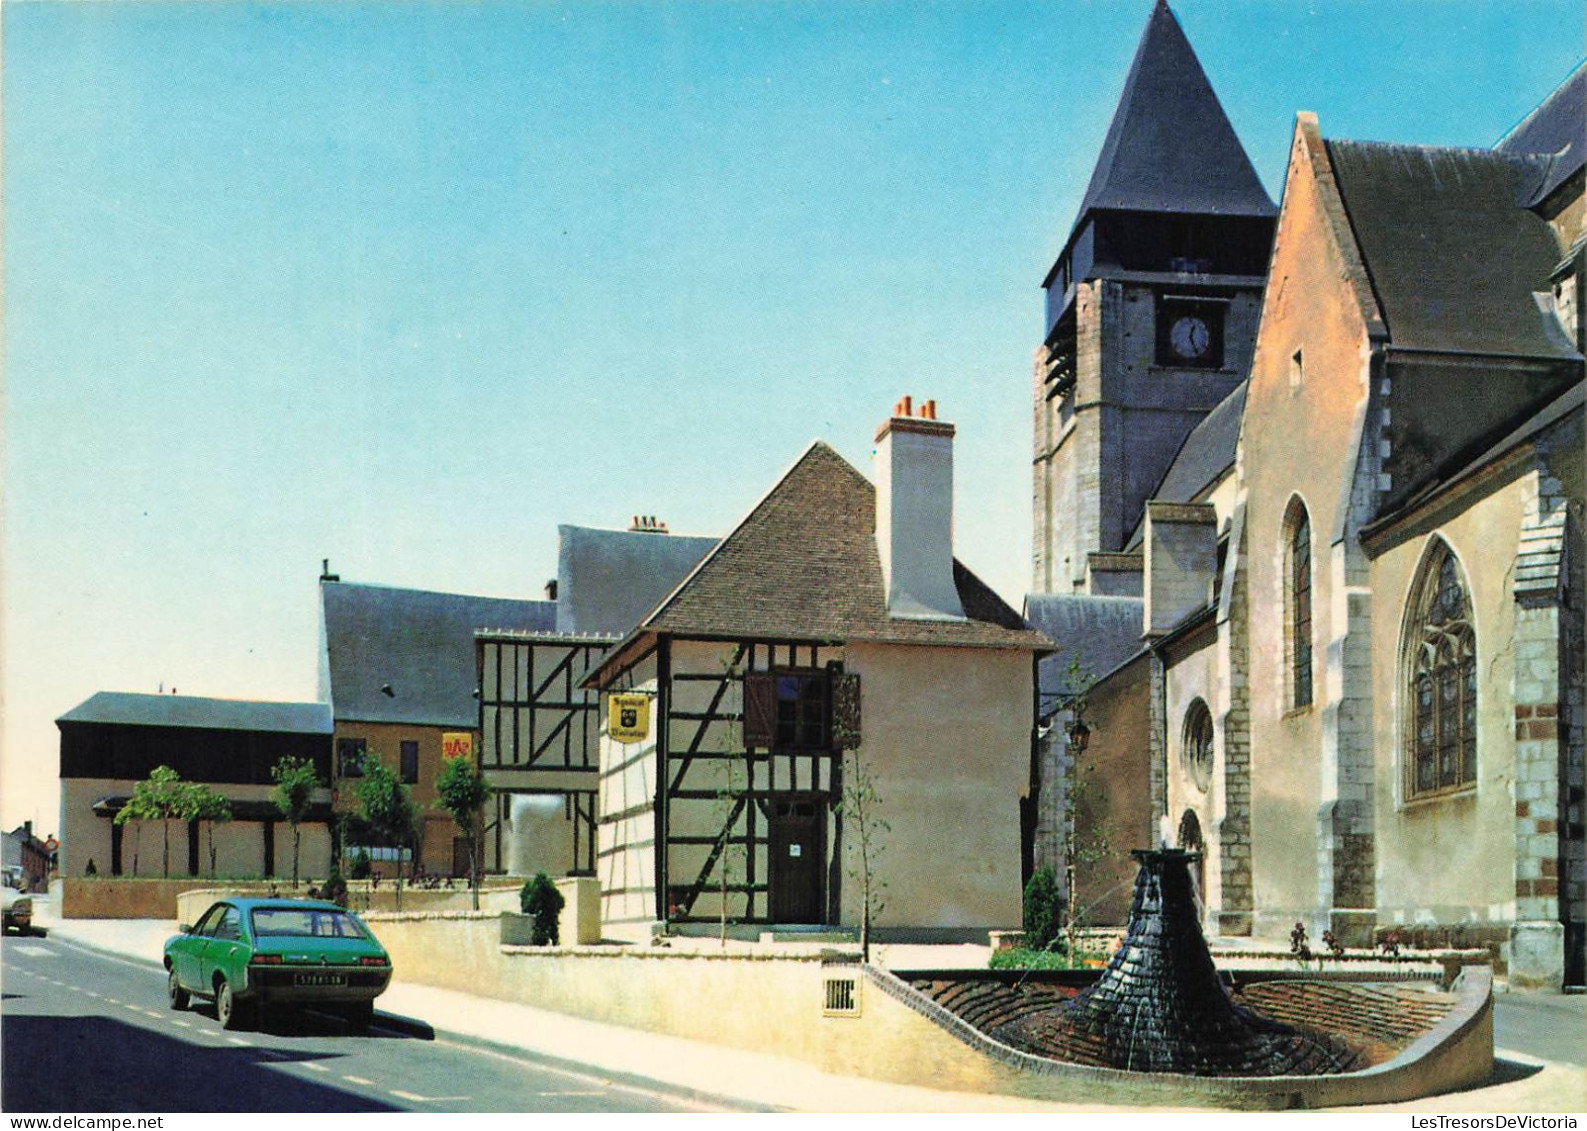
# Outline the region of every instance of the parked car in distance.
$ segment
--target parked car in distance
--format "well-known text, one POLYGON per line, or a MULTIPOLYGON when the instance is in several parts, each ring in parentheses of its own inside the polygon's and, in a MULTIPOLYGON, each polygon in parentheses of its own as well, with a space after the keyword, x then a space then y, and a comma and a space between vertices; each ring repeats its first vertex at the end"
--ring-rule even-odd
POLYGON ((233 898, 217 902, 193 925, 167 940, 164 950, 170 1007, 182 1011, 194 997, 214 1000, 218 1019, 225 1029, 235 1029, 257 1020, 260 1009, 277 1004, 320 1005, 366 1027, 372 1020, 374 999, 388 987, 392 972, 390 957, 359 917, 332 902, 298 899, 233 898))
POLYGON ((3 902, 3 931, 9 932, 14 930, 23 935, 32 933, 32 900, 30 895, 22 889, 23 885, 20 872, 7 868, 0 880, 4 884, 0 889, 0 898, 3 902))

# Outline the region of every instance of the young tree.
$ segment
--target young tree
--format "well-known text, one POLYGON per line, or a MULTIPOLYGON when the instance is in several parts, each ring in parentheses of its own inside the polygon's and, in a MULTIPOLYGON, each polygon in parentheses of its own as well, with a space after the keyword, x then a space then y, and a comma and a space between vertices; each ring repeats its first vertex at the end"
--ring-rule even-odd
POLYGON ((886 881, 878 875, 877 867, 885 848, 884 836, 891 831, 889 822, 880 815, 881 799, 869 762, 861 756, 859 747, 845 751, 842 797, 837 809, 844 819, 845 828, 853 828, 857 852, 847 854, 846 870, 851 878, 859 884, 861 897, 861 939, 862 961, 869 964, 872 926, 885 910, 886 881))
POLYGON ((435 806, 448 812, 465 840, 468 848, 469 880, 472 908, 478 911, 480 878, 479 855, 482 810, 492 792, 471 755, 462 754, 444 760, 443 768, 436 781, 438 800, 435 806))
MULTIPOLYGON (((190 791, 187 783, 183 783, 178 773, 170 767, 162 765, 154 769, 148 778, 136 784, 132 795, 115 818, 115 823, 124 825, 129 821, 138 822, 138 836, 141 843, 141 824, 146 821, 161 821, 163 834, 163 876, 169 878, 170 851, 169 822, 173 820, 192 820, 190 791)), ((137 875, 138 853, 135 847, 133 874, 137 875)))
POLYGON ((129 823, 134 823, 135 837, 132 858, 131 876, 136 877, 139 872, 142 827, 145 822, 155 818, 145 798, 138 794, 135 789, 134 793, 116 814, 113 820, 113 824, 124 827, 129 823))
POLYGON ((300 825, 307 817, 314 792, 322 786, 311 760, 292 756, 284 756, 276 762, 271 771, 276 784, 269 795, 291 827, 293 838, 292 871, 292 887, 297 888, 299 877, 300 825))
POLYGON ((211 877, 217 873, 214 829, 216 824, 232 821, 232 810, 228 799, 204 783, 187 783, 191 794, 189 804, 193 819, 205 821, 211 877))
MULTIPOLYGON (((353 788, 360 819, 382 840, 399 849, 410 846, 416 832, 417 812, 411 797, 411 790, 380 760, 371 757, 365 762, 364 775, 353 788)), ((395 887, 399 911, 401 899, 401 869, 399 860, 395 887)))

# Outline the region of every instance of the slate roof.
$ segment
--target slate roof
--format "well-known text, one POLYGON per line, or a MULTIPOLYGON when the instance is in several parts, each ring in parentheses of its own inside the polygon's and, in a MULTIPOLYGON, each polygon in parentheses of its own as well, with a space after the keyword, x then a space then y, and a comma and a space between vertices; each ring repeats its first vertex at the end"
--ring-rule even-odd
POLYGON ((1269 217, 1278 212, 1249 160, 1178 21, 1163 0, 1158 1, 1141 38, 1100 155, 1076 218, 1076 231, 1092 210, 1120 210, 1269 217))
POLYGON ((333 733, 330 708, 325 703, 236 700, 191 696, 109 692, 99 692, 57 719, 57 724, 92 723, 316 735, 333 733))
POLYGON ((556 630, 564 634, 597 634, 620 635, 629 631, 683 580, 718 542, 717 538, 590 528, 563 524, 559 530, 559 549, 556 630))
MULTIPOLYGON (((1227 397, 1211 410, 1187 437, 1151 499, 1176 503, 1194 502, 1234 465, 1249 380, 1240 383, 1227 397)), ((1140 547, 1144 540, 1144 513, 1125 548, 1129 551, 1140 547)))
POLYGON ((1548 171, 1528 205, 1534 205, 1544 200, 1587 161, 1587 62, 1584 62, 1536 109, 1501 139, 1495 147, 1497 151, 1511 155, 1546 154, 1555 156, 1548 171))
POLYGON ((1069 666, 1072 658, 1078 658, 1084 673, 1100 680, 1141 652, 1144 623, 1144 600, 1136 597, 1093 596, 1084 594, 1034 594, 1026 596, 1026 616, 1032 625, 1057 644, 1059 651, 1039 660, 1039 677, 1044 713, 1051 709, 1057 697, 1072 695, 1082 689, 1070 679, 1069 666))
POLYGON ((336 720, 469 727, 477 724, 475 630, 554 631, 557 610, 553 602, 480 597, 340 582, 324 582, 321 586, 325 654, 321 663, 328 671, 330 701, 336 720), (390 696, 380 689, 390 686, 390 696))
POLYGON ((1463 481, 1518 447, 1558 424, 1574 413, 1580 416, 1587 405, 1587 384, 1578 381, 1548 403, 1479 455, 1450 473, 1439 477, 1400 505, 1376 518, 1361 530, 1362 537, 1368 537, 1394 524, 1448 488, 1463 481))
POLYGON ((1546 158, 1508 156, 1485 151, 1337 140, 1326 143, 1345 209, 1394 346, 1545 359, 1567 359, 1579 356, 1552 316, 1544 314, 1533 294, 1545 290, 1561 252, 1548 225, 1524 207, 1548 176, 1552 162, 1546 158))
MULTIPOLYGON (((1052 645, 963 565, 954 561, 954 580, 967 617, 964 621, 893 618, 887 611, 882 571, 875 539, 875 488, 827 444, 816 441, 735 529, 636 630, 637 635, 660 633, 788 640, 868 642, 1045 650, 1052 645)), ((621 646, 610 653, 608 663, 617 661, 626 650, 621 646)))

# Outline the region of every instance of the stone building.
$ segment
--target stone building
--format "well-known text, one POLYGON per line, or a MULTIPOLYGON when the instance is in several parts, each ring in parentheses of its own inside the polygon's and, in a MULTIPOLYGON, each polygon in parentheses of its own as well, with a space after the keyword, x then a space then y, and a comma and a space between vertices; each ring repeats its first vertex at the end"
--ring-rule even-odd
MULTIPOLYGON (((1134 718, 1146 720, 1148 807, 1125 805, 1110 815, 1130 841, 1171 841, 1203 852, 1202 895, 1209 930, 1280 937, 1296 922, 1365 945, 1392 928, 1428 941, 1494 946, 1517 981, 1580 984, 1584 978, 1582 561, 1583 455, 1582 314, 1576 298, 1583 258, 1583 108, 1587 69, 1581 69, 1492 150, 1452 149, 1325 139, 1313 115, 1298 116, 1248 378, 1192 431, 1135 519, 1138 530, 1121 548, 1140 557, 1093 559, 1090 593, 1127 591, 1139 569, 1139 649, 1088 692, 1092 703, 1135 698, 1134 718)), ((1140 778, 1135 730, 1094 726, 1087 756, 1106 773, 1140 778)), ((1043 765, 1063 766, 1061 741, 1043 765)))
POLYGON ((344 855, 363 847, 388 877, 397 871, 399 860, 381 861, 395 854, 435 874, 466 875, 466 846, 459 844, 451 815, 436 807, 436 781, 443 764, 443 741, 447 734, 474 734, 479 722, 479 684, 474 639, 477 629, 546 630, 555 626, 555 606, 552 602, 483 597, 346 582, 327 571, 320 579, 321 636, 319 654, 320 699, 328 704, 334 723, 334 755, 329 782, 337 814, 356 813, 355 789, 371 759, 379 760, 410 788, 419 821, 419 833, 413 851, 378 844, 379 838, 355 822, 348 824, 344 855))

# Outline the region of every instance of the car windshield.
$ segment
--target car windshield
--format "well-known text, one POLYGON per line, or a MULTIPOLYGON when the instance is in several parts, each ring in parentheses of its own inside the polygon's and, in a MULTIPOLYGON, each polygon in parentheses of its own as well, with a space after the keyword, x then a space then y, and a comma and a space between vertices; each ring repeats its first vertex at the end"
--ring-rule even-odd
POLYGON ((257 908, 251 912, 254 935, 258 937, 291 936, 329 938, 366 938, 366 932, 354 917, 344 911, 314 908, 257 908))

